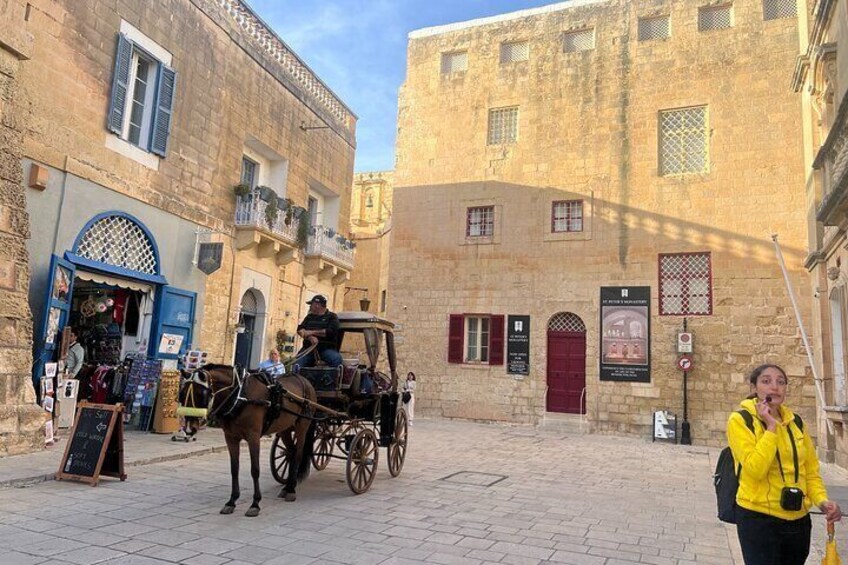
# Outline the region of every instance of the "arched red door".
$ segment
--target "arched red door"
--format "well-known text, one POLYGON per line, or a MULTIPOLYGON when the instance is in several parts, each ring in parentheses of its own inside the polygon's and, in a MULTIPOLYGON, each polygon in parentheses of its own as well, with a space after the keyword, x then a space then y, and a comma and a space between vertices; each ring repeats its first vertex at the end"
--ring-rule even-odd
POLYGON ((581 403, 585 385, 586 349, 586 328, 580 317, 572 313, 558 313, 549 320, 547 335, 547 386, 546 411, 580 414, 585 412, 585 402, 581 403))

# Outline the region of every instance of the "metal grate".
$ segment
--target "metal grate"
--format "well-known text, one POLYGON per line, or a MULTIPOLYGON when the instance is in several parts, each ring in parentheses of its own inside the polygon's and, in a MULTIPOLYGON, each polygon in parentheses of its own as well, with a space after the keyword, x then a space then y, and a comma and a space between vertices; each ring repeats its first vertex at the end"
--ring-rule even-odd
POLYGON ((245 292, 241 301, 241 313, 244 314, 253 315, 259 312, 259 308, 258 301, 256 295, 254 291, 250 289, 245 292))
POLYGON ((689 173, 702 173, 708 171, 707 112, 707 108, 704 106, 660 112, 660 175, 671 175, 689 173))
POLYGON ((501 64, 528 60, 530 50, 529 41, 518 41, 501 44, 500 55, 500 60, 501 64))
POLYGON ((125 216, 109 216, 96 221, 83 235, 76 250, 78 256, 94 261, 129 270, 149 274, 157 274, 158 266, 153 244, 143 229, 137 224, 125 216))
POLYGON ((586 328, 584 323, 580 317, 575 314, 568 312, 558 313, 551 318, 548 324, 548 331, 555 332, 586 332, 586 328))
POLYGON ((467 209, 466 237, 489 237, 493 235, 494 217, 494 206, 486 206, 484 207, 472 207, 467 209))
POLYGON ((728 4, 727 5, 711 6, 699 8, 699 16, 698 21, 699 31, 704 31, 717 30, 731 28, 733 24, 732 19, 732 5, 728 4))
POLYGON ((565 33, 563 40, 563 52, 577 52, 593 50, 595 47, 595 39, 594 28, 580 30, 565 33))
POLYGON ((710 252, 701 253, 663 254, 659 255, 659 277, 660 315, 712 315, 711 262, 710 252))
POLYGON ((670 17, 666 15, 657 17, 647 18, 642 18, 638 20, 638 41, 646 41, 670 38, 670 17))
POLYGON ((508 107, 504 108, 492 109, 489 112, 488 127, 488 145, 495 145, 513 143, 517 142, 518 126, 518 107, 508 107))
POLYGON ((763 16, 765 21, 794 17, 797 15, 797 0, 764 0, 763 5, 763 16))
POLYGON ((441 60, 441 74, 447 74, 466 71, 468 67, 467 55, 467 51, 460 51, 462 52, 443 53, 441 60))
POLYGON ((574 201, 559 201, 553 203, 552 214, 552 232, 581 232, 583 228, 583 202, 579 200, 574 201))

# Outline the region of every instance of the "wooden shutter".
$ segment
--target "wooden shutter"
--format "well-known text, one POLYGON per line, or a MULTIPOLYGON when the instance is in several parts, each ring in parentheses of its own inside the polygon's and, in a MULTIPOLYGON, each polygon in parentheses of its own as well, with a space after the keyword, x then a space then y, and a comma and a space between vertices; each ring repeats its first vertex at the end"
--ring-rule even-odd
POLYGON ((457 314, 450 314, 449 331, 448 358, 448 363, 457 363, 461 364, 463 360, 464 334, 464 316, 457 314))
POLYGON ((489 362, 490 365, 504 365, 504 315, 492 315, 490 319, 489 362))
POLYGON ((119 34, 114 71, 113 72, 113 80, 107 124, 108 129, 112 132, 121 135, 127 98, 128 86, 133 49, 132 42, 123 34, 119 34))
POLYGON ((167 150, 169 134, 171 125, 175 86, 175 71, 161 63, 159 67, 155 113, 151 130, 150 151, 160 156, 165 157, 167 150))

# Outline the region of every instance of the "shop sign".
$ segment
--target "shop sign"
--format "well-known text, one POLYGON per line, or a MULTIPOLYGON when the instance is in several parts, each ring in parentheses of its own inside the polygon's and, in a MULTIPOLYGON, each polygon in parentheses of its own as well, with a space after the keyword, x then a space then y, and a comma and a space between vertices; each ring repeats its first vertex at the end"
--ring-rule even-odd
POLYGON ((525 315, 509 315, 508 320, 507 343, 507 374, 529 375, 529 335, 530 317, 525 315))
POLYGON ((201 243, 199 246, 197 267, 203 272, 208 275, 212 274, 220 268, 222 264, 223 248, 223 242, 215 243, 201 243))
POLYGON ((600 352, 600 381, 650 382, 650 287, 601 287, 600 292, 601 313, 600 352))
POLYGON ((184 336, 176 334, 163 333, 159 345, 158 352, 162 354, 178 354, 184 339, 184 336))

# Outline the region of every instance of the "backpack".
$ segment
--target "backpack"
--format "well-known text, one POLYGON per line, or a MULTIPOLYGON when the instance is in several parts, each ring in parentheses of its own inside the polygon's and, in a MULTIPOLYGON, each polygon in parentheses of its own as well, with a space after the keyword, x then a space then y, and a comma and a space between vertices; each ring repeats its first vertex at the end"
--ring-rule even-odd
MULTIPOLYGON (((720 521, 736 524, 736 496, 739 484, 739 476, 741 472, 741 463, 736 464, 729 446, 723 449, 720 453, 713 477, 717 501, 717 515, 720 521)), ((756 435, 752 415, 746 410, 737 411, 742 417, 751 432, 756 435)), ((795 425, 803 432, 804 425, 800 415, 794 414, 795 425)))

